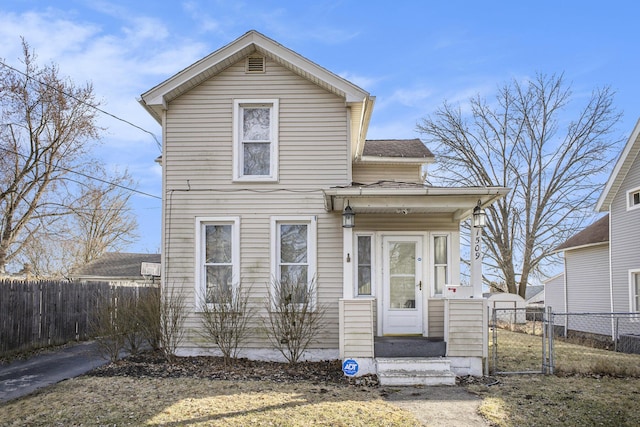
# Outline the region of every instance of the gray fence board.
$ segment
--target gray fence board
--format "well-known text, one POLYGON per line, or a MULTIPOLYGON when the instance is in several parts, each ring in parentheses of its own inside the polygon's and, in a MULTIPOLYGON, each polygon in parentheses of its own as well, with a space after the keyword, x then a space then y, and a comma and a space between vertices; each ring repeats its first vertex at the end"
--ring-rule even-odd
POLYGON ((110 298, 124 298, 129 295, 137 297, 141 291, 136 287, 114 287, 105 282, 26 281, 0 280, 0 355, 9 353, 54 345, 64 344, 71 341, 91 339, 91 320, 98 309, 101 301, 105 301, 110 298))

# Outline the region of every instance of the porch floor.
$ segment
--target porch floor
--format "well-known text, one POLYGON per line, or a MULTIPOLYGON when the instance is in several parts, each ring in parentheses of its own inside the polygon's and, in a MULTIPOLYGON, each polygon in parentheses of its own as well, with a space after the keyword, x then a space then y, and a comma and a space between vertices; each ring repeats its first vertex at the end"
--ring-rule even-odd
POLYGON ((385 336, 381 337, 374 337, 374 357, 444 357, 446 354, 446 344, 443 339, 435 339, 417 336, 385 336))

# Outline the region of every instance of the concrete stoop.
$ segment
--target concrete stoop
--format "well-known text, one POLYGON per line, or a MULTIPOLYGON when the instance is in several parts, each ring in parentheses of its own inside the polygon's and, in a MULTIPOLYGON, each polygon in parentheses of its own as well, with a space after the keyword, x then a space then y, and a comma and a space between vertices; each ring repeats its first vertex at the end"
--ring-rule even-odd
POLYGON ((450 361, 442 358, 430 358, 396 357, 391 358, 381 357, 376 358, 377 372, 380 385, 387 386, 406 386, 423 385, 427 386, 440 385, 455 385, 456 375, 450 370, 450 361))

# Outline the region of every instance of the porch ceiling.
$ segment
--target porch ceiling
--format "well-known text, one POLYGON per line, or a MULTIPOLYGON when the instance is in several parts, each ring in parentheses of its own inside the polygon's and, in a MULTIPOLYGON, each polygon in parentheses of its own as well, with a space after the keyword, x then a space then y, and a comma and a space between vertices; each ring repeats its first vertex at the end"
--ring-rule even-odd
POLYGON ((355 213, 384 214, 450 214, 454 220, 462 220, 470 216, 480 200, 481 207, 488 206, 508 193, 509 189, 505 187, 432 187, 419 185, 392 185, 385 183, 384 185, 350 186, 324 190, 325 208, 328 211, 342 212, 348 203, 355 213))

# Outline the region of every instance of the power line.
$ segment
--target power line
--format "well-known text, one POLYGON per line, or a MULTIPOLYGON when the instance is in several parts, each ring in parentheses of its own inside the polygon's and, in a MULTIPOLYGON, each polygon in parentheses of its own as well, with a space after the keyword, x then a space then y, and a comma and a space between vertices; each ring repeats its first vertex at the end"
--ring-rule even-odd
MULTIPOLYGON (((57 165, 56 168, 63 171, 74 174, 93 180, 117 187, 125 190, 149 197, 161 200, 162 198, 158 196, 148 193, 129 187, 113 182, 86 174, 85 173, 69 169, 62 166, 57 165)), ((27 159, 27 156, 23 154, 9 149, 4 147, 0 147, 0 149, 8 153, 20 156, 27 159)))
POLYGON ((88 103, 78 98, 71 94, 65 92, 45 82, 38 80, 22 71, 11 66, 0 60, 0 65, 5 67, 24 76, 28 79, 31 79, 38 83, 56 91, 64 95, 73 99, 78 102, 96 110, 104 114, 127 124, 152 136, 160 152, 162 151, 162 145, 154 133, 143 128, 125 119, 119 117, 96 106, 88 103))

